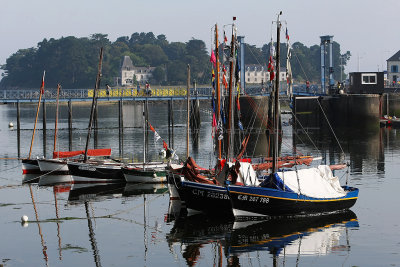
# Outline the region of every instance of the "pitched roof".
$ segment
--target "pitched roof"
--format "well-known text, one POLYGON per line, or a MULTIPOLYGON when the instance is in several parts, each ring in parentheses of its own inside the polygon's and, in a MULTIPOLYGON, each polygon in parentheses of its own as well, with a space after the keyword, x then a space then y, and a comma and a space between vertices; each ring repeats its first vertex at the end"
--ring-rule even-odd
POLYGON ((123 62, 122 65, 122 69, 125 69, 130 68, 128 69, 133 69, 134 66, 133 65, 131 58, 128 56, 124 56, 123 62))
POLYGON ((396 53, 391 57, 386 61, 400 61, 400 50, 396 53))

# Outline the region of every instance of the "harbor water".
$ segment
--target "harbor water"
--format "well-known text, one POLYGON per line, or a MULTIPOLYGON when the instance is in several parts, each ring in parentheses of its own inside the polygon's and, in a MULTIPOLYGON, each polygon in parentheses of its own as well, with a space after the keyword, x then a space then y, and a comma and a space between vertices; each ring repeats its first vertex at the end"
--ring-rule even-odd
MULTIPOLYGON (((303 124, 304 129, 290 125, 291 115, 283 115, 282 154, 295 152, 320 157, 323 164, 349 163, 349 174, 346 170, 334 171, 341 183, 360 188, 359 200, 349 212, 326 215, 289 218, 275 218, 263 221, 237 221, 227 218, 209 217, 199 214, 178 218, 168 214, 172 207, 166 185, 104 184, 62 184, 55 186, 39 186, 35 184, 22 184, 23 180, 31 177, 22 175, 21 161, 17 160, 19 151, 20 157, 27 157, 29 150, 35 117, 35 104, 21 104, 21 135, 19 148, 16 128, 17 114, 16 105, 0 105, 0 237, 0 266, 400 266, 400 203, 397 192, 400 182, 400 130, 380 127, 367 121, 352 125, 339 126, 317 123, 303 124), (23 215, 28 217, 28 222, 20 222, 23 215), (9 122, 13 122, 14 127, 9 129, 9 122), (330 126, 335 130, 335 135, 331 133, 330 126)), ((112 148, 112 156, 123 160, 140 162, 143 157, 143 135, 142 104, 125 101, 123 107, 123 139, 118 126, 118 106, 116 102, 100 103, 97 116, 98 130, 90 147, 112 148)), ((186 103, 176 101, 173 106, 173 140, 168 138, 172 133, 168 131, 168 110, 166 102, 149 102, 149 121, 164 141, 173 147, 180 159, 186 160, 186 103)), ((72 139, 69 138, 67 105, 62 102, 59 114, 57 150, 82 150, 85 146, 91 103, 73 103, 72 139)), ((190 142, 190 155, 203 167, 212 167, 216 161, 213 152, 210 103, 203 102, 200 109, 201 127, 198 134, 198 142, 190 142)), ((43 134, 41 113, 33 147, 32 157, 51 156, 53 151, 54 120, 55 106, 47 103, 47 116, 46 135, 43 134)), ((158 160, 162 142, 156 141, 151 130, 148 134, 149 159, 158 160)))

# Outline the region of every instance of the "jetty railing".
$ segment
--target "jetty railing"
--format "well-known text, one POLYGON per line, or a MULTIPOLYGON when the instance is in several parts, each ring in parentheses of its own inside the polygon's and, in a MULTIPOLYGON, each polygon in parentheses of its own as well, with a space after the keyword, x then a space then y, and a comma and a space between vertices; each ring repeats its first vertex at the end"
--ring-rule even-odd
MULTIPOLYGON (((182 87, 157 87, 149 89, 142 89, 122 87, 115 87, 108 90, 103 88, 98 91, 98 96, 100 100, 135 99, 150 98, 156 100, 162 100, 166 98, 182 98, 186 97, 186 88, 182 87)), ((39 97, 39 88, 34 89, 18 89, 0 90, 0 102, 35 102, 39 97)), ((65 100, 69 99, 79 101, 87 101, 91 99, 93 95, 93 89, 62 89, 60 93, 60 100, 64 99, 65 100)), ((268 95, 270 92, 270 88, 258 86, 246 86, 246 90, 241 92, 251 96, 264 95, 268 95)), ((190 93, 192 97, 211 98, 213 89, 210 87, 197 87, 196 89, 192 87, 190 93)), ((56 99, 57 95, 57 88, 46 88, 44 94, 43 99, 51 101, 56 99)), ((308 93, 304 92, 301 87, 294 87, 294 94, 313 94, 312 92, 308 93)), ((286 91, 282 90, 281 93, 286 95, 286 91)))

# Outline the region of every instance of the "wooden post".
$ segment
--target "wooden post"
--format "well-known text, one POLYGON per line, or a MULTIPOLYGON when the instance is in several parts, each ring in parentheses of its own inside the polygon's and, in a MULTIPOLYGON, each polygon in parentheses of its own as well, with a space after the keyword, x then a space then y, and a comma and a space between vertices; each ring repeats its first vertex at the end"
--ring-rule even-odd
POLYGON ((150 161, 148 160, 149 156, 148 157, 149 151, 149 136, 148 117, 148 99, 146 96, 145 105, 145 136, 146 134, 145 143, 145 149, 146 153, 145 162, 146 162, 150 161))
POLYGON ((46 159, 46 151, 47 133, 47 129, 46 112, 46 101, 43 101, 42 111, 43 119, 42 123, 43 125, 43 155, 46 159))
POLYGON ((58 120, 59 106, 59 97, 61 86, 59 83, 57 86, 57 94, 56 107, 55 122, 54 129, 55 127, 54 134, 54 139, 53 152, 57 151, 56 150, 57 144, 58 124, 58 120))
POLYGON ((93 120, 94 128, 93 126, 94 130, 94 149, 97 149, 98 145, 98 105, 96 102, 96 106, 94 112, 94 116, 93 120))
POLYGON ((20 103, 18 100, 17 105, 17 140, 18 154, 18 158, 20 158, 20 144, 21 146, 20 141, 20 103))
POLYGON ((167 114, 168 118, 168 144, 170 148, 171 146, 171 133, 170 129, 171 125, 171 100, 168 100, 167 104, 168 116, 167 114))
POLYGON ((389 93, 386 94, 387 98, 386 96, 387 103, 386 104, 386 108, 387 112, 386 110, 386 115, 389 116, 389 93))
POLYGON ((68 124, 69 140, 69 150, 72 151, 72 101, 71 98, 68 102, 68 124))
POLYGON ((171 99, 171 109, 170 107, 171 113, 171 139, 172 143, 171 141, 172 145, 171 143, 172 147, 171 145, 172 149, 174 146, 174 118, 173 99, 171 99))
POLYGON ((119 100, 119 124, 118 122, 119 128, 119 155, 121 159, 123 156, 123 136, 123 126, 124 128, 123 119, 123 104, 122 100, 123 99, 119 100))

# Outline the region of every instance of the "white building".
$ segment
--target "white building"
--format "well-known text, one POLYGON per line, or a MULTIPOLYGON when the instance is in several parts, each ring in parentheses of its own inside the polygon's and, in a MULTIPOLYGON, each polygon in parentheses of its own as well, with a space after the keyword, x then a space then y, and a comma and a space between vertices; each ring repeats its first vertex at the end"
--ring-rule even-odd
POLYGON ((387 77, 389 84, 393 84, 399 82, 400 82, 400 74, 399 70, 400 62, 400 49, 399 51, 387 60, 387 77))
MULTIPOLYGON (((264 84, 270 80, 270 74, 267 69, 268 68, 261 65, 257 65, 253 64, 251 65, 246 65, 245 68, 245 82, 248 84, 264 84)), ((280 81, 286 81, 286 69, 284 68, 280 68, 280 81)))
POLYGON ((121 68, 121 85, 124 86, 130 86, 134 85, 134 81, 136 80, 138 82, 142 84, 146 83, 146 81, 149 81, 152 76, 152 72, 154 71, 155 67, 137 67, 133 66, 132 59, 128 56, 124 56, 123 62, 121 68))

